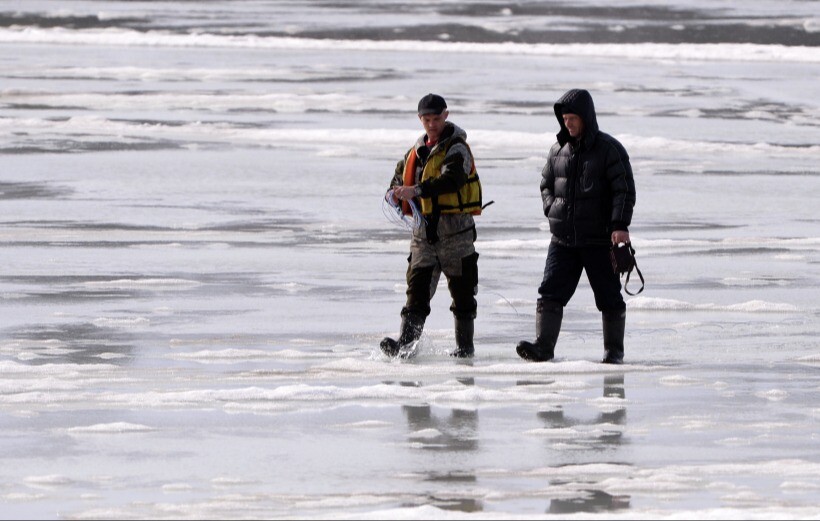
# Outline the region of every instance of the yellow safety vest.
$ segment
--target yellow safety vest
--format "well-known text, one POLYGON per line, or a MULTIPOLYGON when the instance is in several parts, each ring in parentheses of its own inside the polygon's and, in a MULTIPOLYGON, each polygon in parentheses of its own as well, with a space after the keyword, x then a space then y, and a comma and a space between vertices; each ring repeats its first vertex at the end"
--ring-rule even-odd
MULTIPOLYGON (((466 183, 460 188, 458 192, 442 194, 437 197, 435 205, 432 198, 420 198, 422 214, 427 215, 434 213, 434 205, 439 207, 441 213, 449 214, 460 213, 468 213, 474 215, 480 215, 482 210, 482 188, 476 169, 474 159, 468 145, 461 140, 452 140, 446 148, 438 150, 428 158, 423 170, 421 182, 431 179, 440 177, 444 159, 449 148, 455 142, 461 142, 465 144, 471 157, 472 167, 466 183)), ((403 180, 405 186, 412 186, 416 184, 415 175, 417 156, 415 148, 411 148, 406 159, 403 180)), ((410 205, 405 202, 403 208, 404 214, 410 214, 410 205)))

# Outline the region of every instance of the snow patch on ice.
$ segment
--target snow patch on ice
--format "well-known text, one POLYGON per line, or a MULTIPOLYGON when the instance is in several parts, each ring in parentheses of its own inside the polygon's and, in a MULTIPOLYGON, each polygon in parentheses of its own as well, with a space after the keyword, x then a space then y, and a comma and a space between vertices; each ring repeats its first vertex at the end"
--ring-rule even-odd
POLYGON ((662 385, 671 386, 690 386, 699 385, 702 383, 700 380, 682 375, 672 375, 668 376, 660 377, 659 381, 662 385))
POLYGON ((92 321, 92 323, 98 327, 138 327, 150 325, 150 319, 143 317, 123 318, 101 317, 92 321))
POLYGON ((309 285, 303 283, 289 282, 284 283, 280 283, 270 284, 267 286, 273 289, 281 290, 285 291, 290 294, 293 294, 306 291, 310 289, 309 285))
POLYGON ((776 389, 771 389, 771 390, 755 393, 755 396, 771 401, 781 401, 787 398, 789 394, 785 391, 776 389))
POLYGON ((224 488, 242 486, 255 483, 255 482, 250 480, 241 478, 223 476, 212 479, 211 482, 214 487, 224 488))
POLYGON ((714 311, 737 312, 754 312, 791 313, 800 311, 797 306, 786 303, 777 303, 760 300, 753 300, 742 303, 727 305, 720 305, 712 303, 696 304, 679 300, 651 297, 635 297, 627 300, 627 306, 630 310, 651 311, 714 311))
POLYGON ((97 355, 96 356, 104 360, 117 359, 127 358, 129 356, 127 355, 119 353, 105 352, 97 355))
POLYGON ((335 425, 334 427, 346 429, 370 429, 390 427, 393 426, 393 423, 384 421, 374 420, 364 420, 366 421, 355 422, 335 425))
POLYGON ((187 483, 170 483, 162 486, 162 491, 167 493, 182 492, 186 492, 191 491, 195 488, 193 486, 187 483))
POLYGON ((44 498, 46 496, 44 494, 22 493, 8 493, 0 496, 3 500, 10 502, 31 502, 39 500, 44 498))
POLYGON ((811 491, 820 490, 820 483, 815 482, 799 481, 793 481, 789 480, 781 483, 780 488, 785 491, 811 491))
POLYGON ((92 281, 84 282, 82 286, 93 289, 142 289, 163 290, 186 289, 193 287, 200 286, 201 282, 184 279, 166 278, 146 278, 144 279, 119 279, 104 281, 92 281))
POLYGON ((423 429, 406 434, 408 438, 415 439, 432 439, 437 438, 443 436, 442 432, 436 429, 433 428, 423 429))
POLYGON ((47 487, 59 487, 72 485, 75 481, 72 479, 59 474, 50 474, 52 475, 32 476, 26 477, 23 481, 30 486, 47 487))
POLYGON ((125 422, 114 422, 116 423, 99 424, 81 427, 74 427, 66 429, 66 432, 73 434, 106 434, 129 433, 154 431, 154 428, 144 425, 125 422))
POLYGON ((715 444, 724 446, 733 447, 751 446, 754 441, 748 438, 734 437, 730 437, 719 440, 715 440, 715 444))

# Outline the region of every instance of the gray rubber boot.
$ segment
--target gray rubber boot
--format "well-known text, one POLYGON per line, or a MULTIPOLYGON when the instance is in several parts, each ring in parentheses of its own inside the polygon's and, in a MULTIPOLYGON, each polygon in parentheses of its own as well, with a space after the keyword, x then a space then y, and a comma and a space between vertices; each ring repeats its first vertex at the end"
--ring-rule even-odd
POLYGON ((523 341, 519 342, 516 348, 517 355, 526 360, 536 362, 544 362, 553 359, 555 346, 560 332, 563 315, 563 307, 560 303, 552 301, 543 301, 539 299, 536 311, 536 342, 523 341))
POLYGON ((602 312, 602 318, 604 349, 605 349, 602 363, 613 364, 622 364, 624 356, 625 316, 625 311, 617 311, 615 312, 602 312))
POLYGON ((463 318, 455 317, 455 338, 457 347, 455 351, 451 352, 450 356, 461 358, 472 358, 474 355, 474 344, 473 340, 474 334, 474 320, 471 318, 463 318))

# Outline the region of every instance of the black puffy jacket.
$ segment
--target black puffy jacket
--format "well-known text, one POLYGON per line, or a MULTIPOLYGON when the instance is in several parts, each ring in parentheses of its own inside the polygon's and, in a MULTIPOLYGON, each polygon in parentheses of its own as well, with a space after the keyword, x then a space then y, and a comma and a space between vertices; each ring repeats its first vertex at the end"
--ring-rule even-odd
POLYGON ((554 111, 561 129, 557 136, 557 141, 550 149, 547 161, 542 171, 541 189, 544 214, 548 219, 553 239, 566 246, 609 245, 612 230, 628 230, 636 200, 636 195, 633 175, 628 156, 622 145, 613 137, 599 130, 592 97, 587 90, 573 89, 564 94, 554 105, 554 111), (583 137, 577 141, 571 138, 562 118, 564 108, 581 117, 584 123, 583 137))

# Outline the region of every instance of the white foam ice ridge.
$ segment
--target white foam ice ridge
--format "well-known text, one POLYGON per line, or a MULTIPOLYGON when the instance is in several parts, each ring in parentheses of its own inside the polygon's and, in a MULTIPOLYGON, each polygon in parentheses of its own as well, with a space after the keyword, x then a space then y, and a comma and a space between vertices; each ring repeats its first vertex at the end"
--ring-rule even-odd
POLYGON ((256 35, 172 34, 155 31, 140 32, 126 29, 99 29, 77 30, 26 27, 0 29, 0 43, 79 45, 218 48, 231 48, 324 51, 445 53, 483 53, 546 56, 562 56, 622 58, 652 60, 739 61, 778 61, 812 63, 820 63, 820 50, 813 47, 791 47, 779 45, 744 44, 673 44, 651 43, 621 44, 582 44, 578 43, 544 44, 440 42, 421 42, 414 40, 396 40, 390 41, 315 39, 287 37, 261 37, 256 35))
POLYGON ((394 424, 389 422, 373 420, 368 420, 366 421, 355 422, 349 423, 335 425, 338 429, 374 429, 390 427, 394 424))
MULTIPOLYGON (((115 366, 102 364, 48 364, 29 366, 8 361, 0 364, 0 374, 13 377, 15 382, 7 381, 1 386, 8 394, 0 395, 0 405, 39 408, 38 401, 47 391, 50 403, 68 403, 83 402, 104 408, 135 407, 140 409, 154 407, 165 409, 208 407, 218 404, 227 409, 263 412, 271 410, 298 409, 300 403, 333 408, 341 404, 371 403, 380 405, 410 402, 414 403, 459 404, 470 407, 501 406, 512 403, 551 404, 577 401, 568 394, 586 389, 588 385, 572 378, 542 382, 525 386, 484 386, 466 385, 457 378, 474 376, 495 377, 514 375, 536 377, 543 375, 543 367, 514 363, 492 364, 482 367, 421 366, 368 361, 345 357, 333 362, 316 363, 307 373, 273 372, 269 377, 286 381, 296 379, 303 383, 286 383, 267 386, 235 387, 246 381, 266 381, 267 376, 250 371, 236 374, 231 380, 230 386, 218 386, 197 390, 137 391, 116 391, 96 392, 93 387, 104 381, 112 385, 137 388, 157 378, 162 379, 166 373, 136 375, 127 373, 115 366), (368 385, 341 385, 322 383, 329 381, 350 381, 360 378, 371 378, 377 374, 384 378, 441 378, 440 383, 423 386, 406 386, 383 383, 368 385)), ((253 351, 246 353, 239 350, 213 352, 180 353, 169 357, 175 359, 246 361, 253 358, 296 359, 309 360, 319 358, 316 353, 287 351, 281 356, 262 356, 253 351)), ((557 364, 549 371, 554 375, 605 375, 614 372, 642 372, 656 370, 650 367, 624 367, 615 369, 588 362, 576 361, 557 364)), ((592 401, 594 406, 608 407, 613 404, 613 399, 592 401)))
POLYGON ((143 289, 172 291, 177 290, 184 290, 199 286, 201 286, 202 282, 177 278, 137 278, 133 279, 96 280, 81 282, 78 286, 94 289, 143 289))
POLYGON ((148 426, 126 422, 116 422, 112 423, 91 425, 66 429, 67 433, 76 435, 89 434, 111 434, 130 433, 147 432, 155 429, 148 426))
MULTIPOLYGON (((663 256, 684 253, 693 254, 712 251, 718 249, 730 253, 734 250, 740 251, 752 248, 786 249, 793 255, 815 252, 820 244, 820 237, 764 237, 758 236, 697 239, 671 239, 636 236, 632 241, 641 256, 663 256)), ((512 239, 482 240, 482 249, 488 250, 489 254, 528 251, 537 252, 541 255, 547 248, 550 238, 535 238, 531 239, 512 239)), ((768 281, 764 278, 748 279, 738 276, 723 278, 725 285, 764 285, 778 282, 768 281)), ((699 224, 693 221, 691 227, 699 224)))
MULTIPOLYGON (((767 249, 777 252, 775 256, 784 260, 795 259, 800 260, 816 251, 820 245, 820 237, 809 236, 797 237, 772 237, 753 235, 746 237, 741 236, 733 237, 708 237, 704 235, 704 239, 690 238, 681 239, 636 237, 633 242, 640 257, 666 256, 671 255, 699 255, 718 251, 728 253, 753 250, 766 251, 767 249)), ((732 277, 724 277, 723 282, 727 285, 756 285, 773 283, 777 280, 764 277, 758 277, 754 279, 745 279, 735 272, 732 277)), ((682 226, 689 226, 696 227, 704 225, 695 221, 687 223, 678 223, 682 226)), ((528 244, 521 244, 522 249, 535 245, 537 241, 532 241, 528 244)))
POLYGON ((703 382, 697 379, 681 375, 670 375, 668 376, 664 376, 659 379, 659 383, 663 385, 674 386, 686 386, 701 385, 703 382))
POLYGON ((64 476, 56 474, 52 474, 50 475, 30 476, 25 478, 25 482, 33 486, 44 487, 57 487, 71 484, 74 481, 64 476))
POLYGON ((776 389, 772 389, 767 391, 761 391, 755 394, 756 396, 772 401, 780 401, 788 398, 788 392, 782 390, 776 389))
MULTIPOLYGON (((110 408, 156 408, 162 410, 175 410, 193 407, 211 407, 215 404, 226 411, 238 411, 259 413, 297 411, 303 406, 328 408, 342 403, 362 403, 373 402, 381 406, 405 403, 427 403, 451 405, 467 405, 471 407, 496 406, 512 401, 543 404, 562 403, 573 400, 553 391, 545 390, 539 392, 514 388, 494 390, 486 389, 465 389, 460 382, 446 382, 427 388, 420 388, 382 384, 352 388, 347 387, 298 384, 281 386, 271 389, 252 387, 229 389, 207 389, 199 391, 118 393, 112 393, 95 398, 91 393, 84 393, 69 388, 64 396, 59 388, 50 387, 51 400, 55 403, 89 402, 110 408)), ((36 391, 30 389, 27 394, 21 394, 12 399, 1 399, 0 404, 22 407, 26 404, 26 397, 36 403, 36 391)))
POLYGON ((171 82, 190 81, 208 83, 216 81, 259 82, 285 82, 297 84, 303 82, 343 79, 354 74, 359 79, 365 80, 379 77, 383 73, 362 68, 351 70, 331 64, 296 67, 263 67, 251 69, 243 68, 221 68, 217 67, 185 68, 138 67, 134 66, 122 67, 79 67, 65 66, 52 68, 32 67, 24 66, 18 69, 5 71, 4 76, 11 78, 35 78, 61 80, 103 80, 148 82, 152 81, 171 82))
POLYGON ((785 303, 769 302, 758 300, 726 305, 720 305, 712 303, 694 303, 681 301, 673 299, 665 299, 639 296, 628 299, 627 307, 632 310, 651 311, 714 311, 737 312, 748 312, 757 313, 761 312, 782 313, 795 313, 801 310, 793 304, 785 303))
MULTIPOLYGON (((408 100, 400 98, 366 98, 338 93, 305 93, 283 92, 279 93, 263 92, 211 92, 198 93, 184 92, 145 92, 140 94, 128 93, 75 93, 29 92, 17 90, 6 90, 1 93, 4 102, 8 104, 33 104, 58 108, 68 106, 110 111, 133 108, 136 102, 146 110, 196 111, 217 113, 244 110, 255 112, 302 113, 313 110, 322 110, 335 112, 400 111, 408 104, 408 100)), ((82 117, 74 123, 82 124, 82 117)))
POLYGON ((145 317, 135 316, 126 316, 124 317, 99 317, 92 320, 93 324, 99 327, 124 327, 128 328, 133 327, 144 327, 150 325, 150 319, 145 317))
POLYGON ((814 354, 816 355, 811 355, 800 357, 798 360, 802 362, 813 363, 820 363, 820 354, 814 354))
POLYGON ((289 349, 273 350, 275 351, 243 348, 237 348, 235 349, 209 350, 203 350, 192 352, 182 352, 166 355, 170 359, 196 361, 202 363, 211 363, 244 362, 249 360, 264 359, 281 359, 285 360, 318 358, 325 359, 328 353, 321 353, 289 349))
MULTIPOLYGON (((349 147, 348 131, 342 128, 306 129, 242 128, 226 122, 208 123, 199 121, 181 124, 164 124, 160 122, 133 122, 117 121, 98 116, 76 116, 63 121, 29 118, 0 117, 0 135, 5 140, 14 139, 18 132, 24 131, 31 135, 74 137, 79 141, 115 136, 118 141, 129 142, 138 138, 151 139, 159 138, 197 142, 222 142, 239 146, 296 147, 308 149, 316 148, 324 151, 334 146, 345 155, 352 155, 357 150, 349 147)), ((741 143, 717 140, 709 141, 652 137, 642 137, 626 134, 615 134, 626 146, 640 151, 641 157, 651 157, 662 152, 668 156, 682 156, 709 151, 722 154, 742 155, 748 162, 758 157, 762 160, 775 160, 782 157, 804 156, 808 158, 820 158, 820 145, 813 144, 799 147, 767 142, 741 143)), ((539 132, 494 131, 478 128, 470 131, 473 148, 487 155, 498 149, 508 153, 521 149, 525 155, 531 156, 549 142, 551 134, 539 132)), ((414 131, 385 128, 357 129, 357 135, 368 142, 375 150, 395 150, 414 140, 418 133, 414 131)), ((99 96, 99 108, 105 108, 108 96, 99 96)), ((362 108, 368 103, 363 98, 356 101, 356 105, 362 108)), ((207 111, 218 105, 205 103, 207 111)), ((96 101, 88 100, 89 106, 97 106, 96 101)), ((343 107, 337 105, 331 109, 344 111, 343 107)), ((390 102, 398 111, 400 103, 390 102)), ((174 107, 163 107, 170 110, 174 107)))

